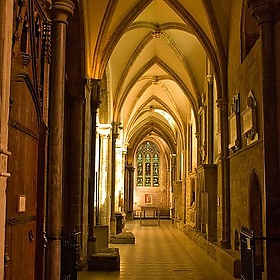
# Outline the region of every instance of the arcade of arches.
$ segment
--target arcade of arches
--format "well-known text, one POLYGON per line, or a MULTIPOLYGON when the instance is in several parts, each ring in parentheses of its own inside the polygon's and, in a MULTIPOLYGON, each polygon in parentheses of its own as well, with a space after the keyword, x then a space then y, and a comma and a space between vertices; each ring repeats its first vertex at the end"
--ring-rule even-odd
POLYGON ((257 243, 256 256, 258 267, 258 279, 276 279, 280 273, 279 239, 280 235, 279 134, 280 128, 280 0, 17 0, 0 0, 0 155, 0 279, 60 279, 61 236, 63 230, 80 232, 80 266, 85 265, 89 256, 95 252, 95 227, 108 226, 108 238, 116 235, 117 221, 115 215, 121 212, 128 219, 136 219, 143 204, 159 207, 162 216, 172 219, 174 224, 195 240, 219 262, 222 255, 232 261, 231 271, 240 258, 240 231, 244 226, 263 239, 257 243))

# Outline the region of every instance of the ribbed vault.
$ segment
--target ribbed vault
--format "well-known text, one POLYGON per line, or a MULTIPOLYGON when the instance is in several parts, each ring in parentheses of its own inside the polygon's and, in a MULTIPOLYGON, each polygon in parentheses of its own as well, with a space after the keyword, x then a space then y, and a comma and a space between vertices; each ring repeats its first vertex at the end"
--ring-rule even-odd
POLYGON ((152 133, 163 139, 174 150, 178 140, 184 142, 193 109, 195 119, 199 118, 196 113, 201 105, 201 96, 205 89, 207 70, 210 64, 211 71, 215 76, 218 98, 223 98, 226 94, 225 80, 228 27, 228 17, 231 1, 203 0, 192 1, 184 0, 106 0, 102 1, 84 0, 83 3, 86 25, 85 29, 86 37, 87 73, 90 78, 102 78, 107 68, 108 93, 112 99, 113 121, 122 121, 124 142, 137 146, 139 139, 143 139, 152 133), (175 121, 172 125, 168 120, 168 115, 175 121), (160 115, 155 109, 162 110, 160 115))

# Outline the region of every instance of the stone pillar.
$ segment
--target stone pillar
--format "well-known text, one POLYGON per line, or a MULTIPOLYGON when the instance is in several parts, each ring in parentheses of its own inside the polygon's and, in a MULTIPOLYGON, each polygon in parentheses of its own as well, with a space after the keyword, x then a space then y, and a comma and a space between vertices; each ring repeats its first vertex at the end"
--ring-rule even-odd
POLYGON ((112 176, 111 181, 111 208, 110 227, 110 234, 111 236, 115 236, 116 234, 116 227, 115 208, 115 181, 116 161, 116 141, 119 135, 119 129, 120 123, 118 122, 113 122, 112 125, 112 151, 111 170, 112 170, 111 175, 112 176))
POLYGON ((49 129, 49 151, 48 174, 48 198, 47 203, 48 207, 47 220, 47 236, 48 240, 47 247, 46 279, 51 280, 60 279, 61 239, 62 213, 62 180, 63 166, 64 116, 64 102, 65 80, 65 65, 66 35, 67 18, 72 15, 74 8, 73 2, 69 0, 54 0, 52 7, 52 55, 51 76, 50 99, 49 110, 50 108, 49 129))
POLYGON ((171 168, 171 183, 173 186, 173 182, 177 180, 176 173, 176 161, 177 155, 175 154, 171 154, 170 162, 171 168))
MULTIPOLYGON (((275 76, 276 84, 276 88, 277 104, 277 108, 280 108, 280 97, 279 99, 280 93, 280 54, 278 50, 280 47, 280 0, 278 0, 277 4, 275 4, 275 9, 274 18, 275 26, 274 31, 275 37, 274 42, 275 40, 275 72, 276 78, 275 76)), ((280 123, 278 120, 278 135, 280 135, 280 123)), ((280 120, 280 110, 278 110, 277 114, 277 119, 280 120)), ((280 157, 280 146, 278 143, 279 155, 280 157)))
POLYGON ((7 171, 7 163, 10 153, 8 150, 8 128, 9 108, 10 86, 11 61, 12 39, 13 17, 13 1, 0 0, 0 39, 0 110, 0 279, 4 279, 4 263, 5 241, 5 233, 6 211, 6 183, 7 179, 10 175, 7 171))
POLYGON ((227 99, 217 99, 217 105, 219 109, 220 117, 221 139, 221 153, 220 157, 221 163, 221 194, 222 218, 222 234, 220 242, 220 246, 227 249, 230 248, 230 198, 229 175, 229 171, 228 148, 228 116, 227 99))
MULTIPOLYGON (((201 163, 202 165, 202 159, 201 155, 199 151, 201 146, 201 133, 198 129, 195 133, 195 136, 197 140, 197 165, 198 167, 201 163)), ((192 167, 196 166, 195 165, 194 163, 192 167)), ((200 125, 201 127, 201 124, 200 125)))
POLYGON ((111 124, 100 124, 98 128, 100 137, 101 138, 100 155, 100 174, 99 178, 100 178, 99 182, 100 186, 99 185, 100 195, 100 225, 109 225, 110 221, 109 220, 110 216, 109 197, 110 190, 108 190, 108 172, 109 162, 108 158, 109 152, 109 136, 111 128, 111 124))
POLYGON ((135 168, 132 166, 127 166, 128 176, 127 184, 128 182, 127 191, 127 195, 125 195, 125 199, 127 219, 133 219, 133 211, 134 193, 134 174, 135 168))
MULTIPOLYGON (((279 1, 270 1, 250 0, 248 3, 254 17, 257 18, 260 29, 261 50, 262 70, 262 74, 261 78, 262 84, 263 130, 263 143, 264 165, 264 190, 266 205, 265 204, 266 218, 266 233, 267 240, 266 244, 267 264, 267 279, 274 279, 280 274, 279 259, 280 243, 272 240, 280 238, 280 212, 279 203, 280 197, 279 174, 279 137, 277 129, 278 125, 277 114, 279 117, 279 112, 277 112, 277 98, 279 99, 279 95, 277 96, 277 88, 275 63, 277 56, 279 59, 279 49, 280 45, 279 38, 275 37, 275 34, 279 33, 279 1)), ((278 67, 280 66, 278 60, 278 67)), ((277 69, 278 74, 280 70, 277 69)), ((278 92, 280 91, 278 87, 278 92)))
POLYGON ((67 187, 66 185, 68 199, 67 216, 67 227, 69 231, 81 232, 82 216, 82 185, 83 163, 83 119, 85 98, 84 96, 85 85, 84 81, 81 81, 80 84, 69 85, 71 92, 69 95, 69 123, 67 127, 67 136, 70 140, 68 143, 68 157, 66 178, 67 182, 67 187))
POLYGON ((207 156, 208 160, 207 160, 209 164, 213 164, 213 153, 214 155, 213 147, 214 139, 213 134, 214 130, 213 119, 213 78, 211 74, 207 75, 207 93, 208 91, 207 98, 207 144, 207 156))
POLYGON ((94 201, 95 179, 95 173, 96 151, 96 121, 97 111, 101 103, 100 98, 100 85, 101 79, 89 79, 89 85, 91 93, 91 124, 92 122, 91 129, 92 129, 91 134, 91 147, 90 180, 88 193, 89 197, 88 202, 89 203, 88 208, 89 213, 88 214, 88 224, 89 228, 88 239, 88 257, 96 253, 96 237, 94 234, 94 201))

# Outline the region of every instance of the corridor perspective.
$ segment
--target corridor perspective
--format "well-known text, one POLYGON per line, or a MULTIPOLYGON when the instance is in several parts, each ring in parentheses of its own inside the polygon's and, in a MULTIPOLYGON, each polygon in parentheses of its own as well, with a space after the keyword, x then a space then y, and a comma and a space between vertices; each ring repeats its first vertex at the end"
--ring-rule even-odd
POLYGON ((122 279, 130 278, 132 273, 146 279, 158 277, 189 279, 224 279, 232 277, 248 280, 280 280, 280 44, 280 0, 0 0, 0 280, 76 280, 78 272, 80 279, 99 274, 116 275, 122 279), (148 218, 158 218, 162 223, 160 227, 144 225, 148 218), (135 238, 136 244, 121 244, 118 251, 111 248, 118 242, 131 242, 135 238), (144 223, 141 228, 139 218, 144 223))
POLYGON ((228 280, 235 279, 228 272, 224 270, 206 253, 202 249, 183 233, 175 227, 170 220, 162 220, 159 228, 154 220, 148 220, 141 227, 138 220, 134 220, 127 224, 126 230, 134 233, 137 244, 111 244, 111 246, 119 248, 121 260, 119 272, 101 272, 87 271, 79 272, 78 280, 152 280, 180 279, 199 280, 228 280))

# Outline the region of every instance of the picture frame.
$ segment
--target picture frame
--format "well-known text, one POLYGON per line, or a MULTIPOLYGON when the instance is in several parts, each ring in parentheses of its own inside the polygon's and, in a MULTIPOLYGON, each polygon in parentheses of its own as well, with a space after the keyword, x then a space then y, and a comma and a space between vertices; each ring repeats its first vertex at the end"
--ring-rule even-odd
POLYGON ((152 202, 152 194, 148 194, 150 193, 146 194, 145 195, 145 204, 151 204, 152 202))

